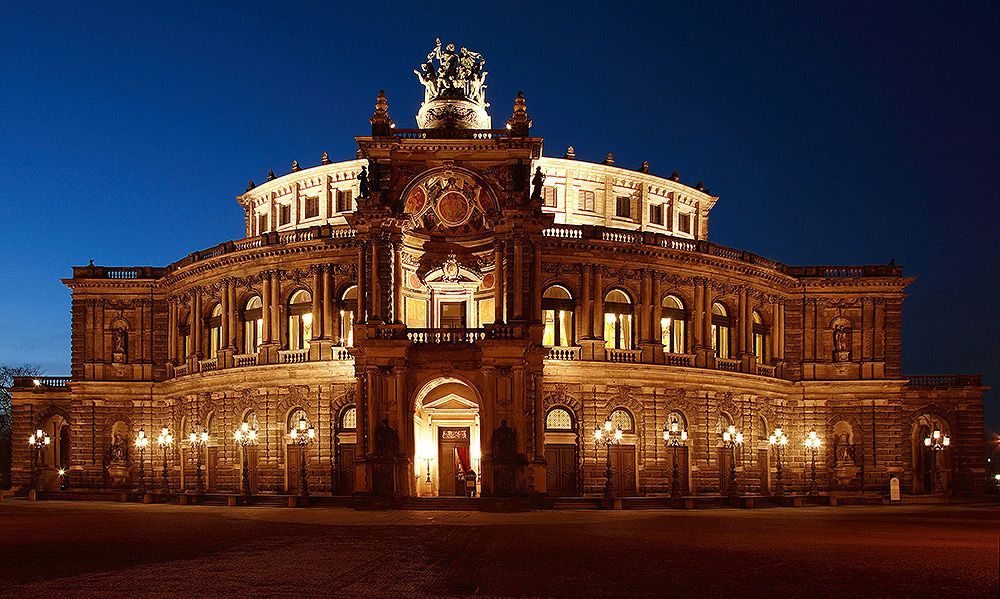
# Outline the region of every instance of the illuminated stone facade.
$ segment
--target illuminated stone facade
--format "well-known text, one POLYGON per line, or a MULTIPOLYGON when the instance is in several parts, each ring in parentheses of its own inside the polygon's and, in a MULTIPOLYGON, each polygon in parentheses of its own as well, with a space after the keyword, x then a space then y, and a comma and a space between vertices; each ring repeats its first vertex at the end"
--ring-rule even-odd
MULTIPOLYGON (((901 313, 907 279, 899 266, 791 266, 707 241, 708 218, 718 198, 698 186, 616 166, 610 154, 603 164, 542 156, 543 139, 531 136, 524 99, 519 96, 506 129, 396 129, 380 94, 368 137, 357 137, 359 159, 301 168, 248 189, 238 200, 245 211, 246 238, 192 253, 167 267, 75 267, 65 283, 72 291, 72 370, 70 378, 20 379, 14 393, 14 484, 32 485, 28 433, 40 427, 54 440, 42 453, 38 486, 56 490, 62 465, 69 489, 131 489, 137 485, 139 455, 133 441, 140 427, 154 440, 143 465, 148 487, 160 488, 164 455, 171 492, 194 489, 200 459, 208 492, 239 493, 243 454, 232 433, 243 423, 259 428, 259 442, 246 451, 250 481, 255 494, 298 492, 300 449, 288 434, 303 414, 316 433, 305 460, 313 494, 411 496, 465 494, 462 469, 475 469, 477 492, 486 495, 574 496, 604 493, 606 452, 592 432, 610 418, 624 433, 610 453, 618 495, 670 494, 674 456, 662 433, 675 420, 689 437, 678 453, 679 485, 684 496, 727 495, 733 454, 739 495, 769 495, 777 491, 779 466, 785 493, 804 494, 811 487, 811 454, 803 444, 810 430, 818 433, 817 486, 824 495, 888 494, 892 477, 899 478, 904 496, 935 491, 933 459, 940 459, 939 494, 975 492, 983 488, 982 386, 977 376, 903 376, 900 361, 901 313), (936 454, 922 442, 935 428, 950 437, 950 447, 936 454), (768 439, 779 426, 790 440, 779 460, 768 439), (729 424, 743 434, 743 444, 731 452, 722 445, 729 424), (197 452, 186 438, 192 429, 209 432, 208 447, 197 452), (163 426, 178 440, 165 453, 154 441, 163 426)), ((430 96, 421 113, 436 108, 430 96)))

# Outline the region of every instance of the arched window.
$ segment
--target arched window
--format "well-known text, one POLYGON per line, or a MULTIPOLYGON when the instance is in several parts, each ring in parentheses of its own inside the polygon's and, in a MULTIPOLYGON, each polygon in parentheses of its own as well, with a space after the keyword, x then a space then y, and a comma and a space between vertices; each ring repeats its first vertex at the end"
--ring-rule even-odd
POLYGON ((717 358, 731 358, 731 347, 730 343, 731 335, 731 326, 729 316, 725 306, 718 302, 714 302, 712 306, 712 325, 711 325, 713 349, 717 358))
POLYGON ((288 307, 288 349, 295 350, 308 349, 312 333, 311 295, 309 291, 302 289, 291 295, 288 307))
POLYGON ((356 407, 352 405, 344 409, 341 414, 340 423, 340 431, 354 431, 357 427, 357 411, 356 407))
POLYGON ((185 358, 193 354, 193 339, 191 326, 193 320, 191 311, 188 311, 187 315, 183 322, 179 324, 180 347, 181 351, 181 358, 185 358))
POLYGON ((625 292, 619 289, 611 289, 604 298, 604 319, 605 325, 604 336, 607 348, 616 349, 632 349, 633 306, 630 298, 625 292))
POLYGON ((671 411, 667 417, 667 427, 671 428, 675 422, 676 422, 680 431, 688 430, 688 426, 686 418, 680 411, 671 411))
POLYGON ((609 418, 612 424, 613 428, 621 429, 623 433, 634 433, 635 431, 634 420, 630 412, 624 408, 616 408, 610 413, 609 418))
POLYGON ((565 408, 556 406, 551 409, 546 415, 545 424, 545 429, 549 431, 568 431, 572 432, 574 429, 573 424, 573 420, 571 412, 565 408))
POLYGON ((299 407, 292 410, 287 420, 287 432, 297 428, 298 428, 300 420, 305 418, 308 423, 307 413, 303 408, 299 407))
POLYGON ((674 295, 666 295, 662 301, 661 328, 661 341, 667 353, 681 354, 686 353, 686 314, 684 305, 680 298, 674 295))
POLYGON ((250 410, 245 413, 243 417, 242 422, 247 424, 249 428, 256 429, 260 430, 259 424, 257 416, 255 411, 250 410))
POLYGON ((219 431, 217 430, 218 422, 214 411, 210 412, 206 420, 206 425, 205 430, 207 430, 211 439, 217 439, 219 431))
POLYGON ((208 320, 209 338, 208 358, 210 359, 215 357, 222 347, 222 308, 221 304, 216 304, 213 308, 211 314, 208 320))
POLYGON ((753 324, 753 351, 757 359, 758 363, 763 364, 767 363, 767 338, 768 328, 763 322, 763 320, 759 312, 755 310, 752 314, 753 324))
POLYGON ((340 336, 341 342, 345 347, 353 347, 353 327, 358 299, 358 288, 356 285, 348 288, 344 292, 339 303, 340 315, 340 336))
POLYGON ((244 353, 249 354, 253 354, 258 352, 262 343, 263 323, 262 314, 262 302, 260 297, 255 295, 246 302, 243 313, 244 329, 244 353))
POLYGON ((716 434, 721 436, 733 423, 733 422, 729 415, 724 412, 720 412, 716 424, 716 434))
POLYGON ((543 345, 548 347, 557 346, 571 346, 574 342, 573 332, 574 328, 574 313, 575 307, 571 293, 566 288, 559 285, 552 285, 544 291, 542 301, 543 320, 544 324, 543 345))

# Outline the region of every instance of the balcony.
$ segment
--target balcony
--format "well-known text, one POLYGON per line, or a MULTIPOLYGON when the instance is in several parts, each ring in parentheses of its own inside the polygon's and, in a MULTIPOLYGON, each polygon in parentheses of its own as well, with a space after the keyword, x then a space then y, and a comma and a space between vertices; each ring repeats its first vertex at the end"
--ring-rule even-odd
POLYGON ((624 363, 641 363, 642 349, 623 349, 605 348, 605 357, 607 362, 624 363))
POLYGON ((716 369, 731 372, 739 372, 740 368, 740 360, 736 359, 720 358, 716 358, 716 369))
POLYGON ((978 387, 982 386, 981 375, 912 375, 908 377, 907 386, 910 387, 933 388, 949 388, 972 387, 978 387))
POLYGON ((12 389, 32 389, 63 388, 68 387, 70 381, 70 377, 36 376, 14 376, 12 382, 12 389))
POLYGON ((581 355, 580 347, 564 346, 555 346, 550 348, 547 358, 550 360, 575 361, 580 360, 581 355))
POLYGON ((691 354, 675 354, 677 353, 664 352, 666 364, 672 366, 693 367, 695 364, 695 355, 691 354))

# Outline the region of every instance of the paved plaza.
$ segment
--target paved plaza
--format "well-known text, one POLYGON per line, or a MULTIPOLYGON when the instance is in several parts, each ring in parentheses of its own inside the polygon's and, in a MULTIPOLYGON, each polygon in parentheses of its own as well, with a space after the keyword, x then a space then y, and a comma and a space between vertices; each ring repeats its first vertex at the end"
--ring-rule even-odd
POLYGON ((19 597, 143 596, 148 597, 436 597, 469 596, 551 597, 997 597, 1000 513, 995 506, 806 507, 759 510, 641 511, 554 511, 515 513, 424 511, 358 511, 336 508, 214 507, 83 502, 5 500, 0 506, 0 596, 19 597))

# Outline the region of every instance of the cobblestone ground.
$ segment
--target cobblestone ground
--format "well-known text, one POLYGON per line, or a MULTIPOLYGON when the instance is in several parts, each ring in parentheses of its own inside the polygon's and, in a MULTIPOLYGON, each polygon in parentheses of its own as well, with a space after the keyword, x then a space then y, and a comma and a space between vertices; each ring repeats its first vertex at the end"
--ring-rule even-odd
POLYGON ((7 500, 0 504, 0 597, 86 597, 109 596, 180 597, 438 597, 467 596, 530 597, 927 597, 997 597, 1000 513, 994 506, 825 507, 690 511, 481 513, 477 512, 361 512, 344 509, 234 508, 49 501, 35 503, 7 500))

